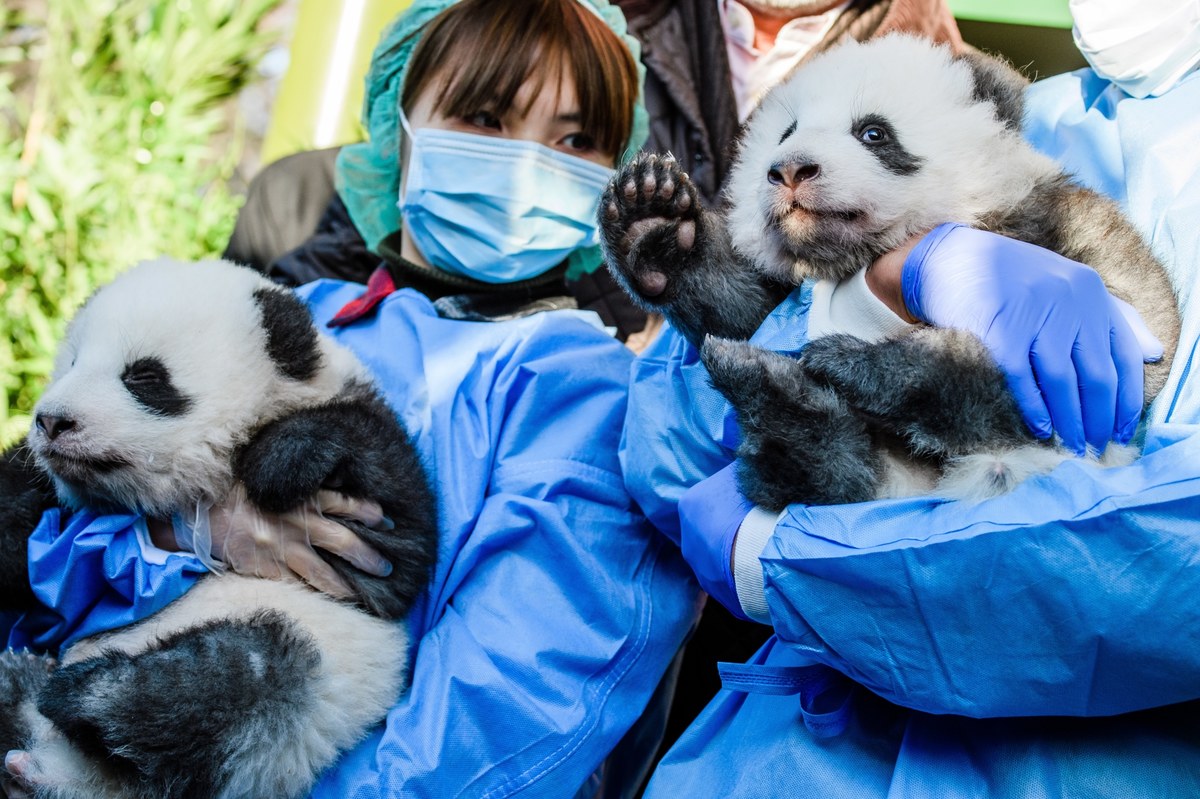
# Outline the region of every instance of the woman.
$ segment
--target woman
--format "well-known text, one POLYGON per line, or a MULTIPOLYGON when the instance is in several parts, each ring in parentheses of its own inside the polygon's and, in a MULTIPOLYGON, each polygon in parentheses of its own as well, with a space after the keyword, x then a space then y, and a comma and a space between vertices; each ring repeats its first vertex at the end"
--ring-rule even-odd
MULTIPOLYGON (((637 149, 644 136, 635 43, 624 34, 623 17, 603 0, 542 0, 520 3, 418 1, 390 28, 374 55, 367 123, 373 138, 343 173, 360 204, 399 228, 393 255, 375 272, 365 295, 361 285, 323 280, 299 290, 316 317, 367 364, 426 459, 438 491, 442 545, 431 587, 409 618, 415 644, 411 688, 374 732, 324 776, 313 796, 590 796, 616 776, 600 767, 644 709, 695 617, 697 590, 675 548, 652 533, 625 491, 617 456, 631 354, 590 315, 556 301, 565 271, 595 263, 594 207, 616 159, 637 149)), ((188 589, 189 570, 153 565, 192 557, 146 557, 136 571, 159 585, 155 602, 188 589)), ((621 763, 632 781, 644 771, 644 760, 621 763)), ((135 606, 139 586, 112 586, 135 606)), ((215 557, 224 558, 233 541, 216 545, 215 557)))

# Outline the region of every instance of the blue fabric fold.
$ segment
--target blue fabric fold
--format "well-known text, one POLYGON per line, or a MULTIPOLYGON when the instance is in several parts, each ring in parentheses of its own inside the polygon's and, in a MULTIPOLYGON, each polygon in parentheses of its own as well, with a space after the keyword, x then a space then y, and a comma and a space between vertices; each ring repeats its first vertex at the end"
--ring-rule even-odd
POLYGON ((9 636, 9 648, 55 651, 85 637, 125 626, 154 613, 184 594, 207 571, 196 557, 187 553, 168 553, 151 545, 144 519, 136 515, 102 515, 84 509, 64 519, 64 512, 54 508, 46 512, 29 540, 30 581, 36 597, 43 607, 20 616, 9 636))

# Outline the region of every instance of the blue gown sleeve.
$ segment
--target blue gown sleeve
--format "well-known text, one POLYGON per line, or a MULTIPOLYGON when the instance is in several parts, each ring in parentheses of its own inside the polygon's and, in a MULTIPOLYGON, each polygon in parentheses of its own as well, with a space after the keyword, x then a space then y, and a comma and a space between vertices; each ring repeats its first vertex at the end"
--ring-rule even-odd
POLYGON ((85 637, 130 624, 150 615, 181 596, 207 571, 197 558, 187 553, 168 553, 151 545, 143 517, 131 514, 99 514, 85 509, 67 517, 58 509, 47 510, 29 541, 29 575, 35 595, 43 607, 21 615, 9 635, 9 648, 54 651, 85 637))
POLYGON ((372 329, 345 329, 341 339, 368 361, 433 468, 440 498, 442 549, 432 588, 412 619, 417 640, 410 689, 390 712, 387 722, 326 772, 311 795, 320 799, 399 796, 568 798, 585 785, 639 716, 697 616, 699 592, 676 548, 654 533, 624 487, 617 456, 631 356, 619 343, 576 318, 540 314, 514 327, 423 319, 414 299, 389 298, 372 329), (424 364, 419 369, 400 369, 397 356, 373 357, 375 335, 393 352, 423 352, 424 364), (483 339, 501 334, 510 342, 493 345, 483 339))

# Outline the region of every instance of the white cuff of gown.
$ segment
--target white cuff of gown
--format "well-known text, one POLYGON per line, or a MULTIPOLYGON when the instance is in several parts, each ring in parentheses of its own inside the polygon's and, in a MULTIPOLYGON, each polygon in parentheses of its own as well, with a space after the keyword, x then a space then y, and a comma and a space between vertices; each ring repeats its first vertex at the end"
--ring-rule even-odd
POLYGON ((760 557, 782 514, 769 512, 757 506, 750 511, 738 529, 734 554, 733 573, 736 592, 743 611, 752 620, 766 624, 770 623, 765 593, 763 572, 760 557))
POLYGON ((808 321, 808 335, 810 340, 822 336, 841 333, 853 335, 868 342, 878 342, 908 330, 914 327, 898 316, 872 292, 866 282, 864 269, 838 283, 829 280, 818 281, 813 287, 812 300, 808 321))

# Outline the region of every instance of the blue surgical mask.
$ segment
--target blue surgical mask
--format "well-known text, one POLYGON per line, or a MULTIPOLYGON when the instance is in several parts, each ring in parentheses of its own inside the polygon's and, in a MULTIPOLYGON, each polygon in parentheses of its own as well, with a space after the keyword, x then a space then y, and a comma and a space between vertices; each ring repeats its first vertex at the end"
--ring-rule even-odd
POLYGON ((413 132, 401 117, 411 145, 398 204, 407 233, 430 264, 445 271, 491 283, 515 282, 538 276, 562 263, 573 250, 599 244, 596 218, 599 199, 614 170, 554 150, 534 142, 426 128, 413 132))

